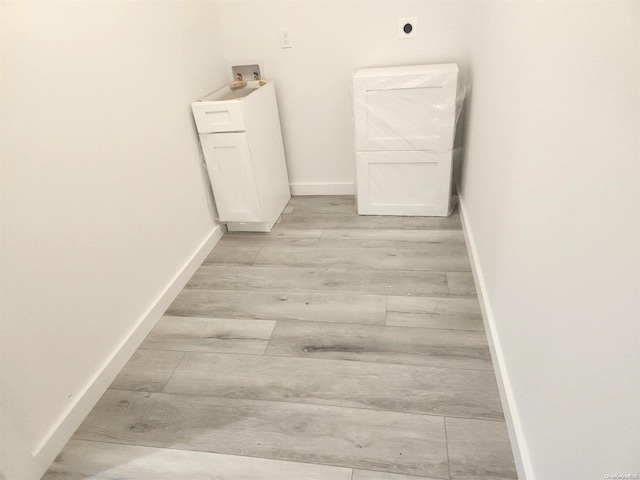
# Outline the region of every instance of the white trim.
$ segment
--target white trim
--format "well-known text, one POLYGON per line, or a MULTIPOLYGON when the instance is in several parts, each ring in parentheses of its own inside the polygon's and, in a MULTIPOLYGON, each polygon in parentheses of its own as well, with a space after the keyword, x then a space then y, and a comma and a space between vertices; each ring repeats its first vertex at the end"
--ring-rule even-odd
POLYGON ((159 295, 121 343, 95 374, 87 383, 72 405, 68 408, 32 453, 35 462, 45 471, 67 442, 75 431, 97 402, 144 339, 205 259, 224 233, 221 225, 217 225, 197 248, 193 254, 168 283, 167 287, 159 295))
POLYGON ((290 186, 292 195, 304 196, 309 195, 353 195, 355 191, 353 182, 347 183, 291 183, 290 186))
POLYGON ((460 194, 459 199, 459 207, 463 230, 468 250, 482 315, 494 366, 500 396, 504 411, 506 424, 517 470, 519 480, 531 480, 535 479, 515 399, 510 382, 500 341, 495 325, 495 319, 487 293, 486 285, 473 234, 467 218, 464 199, 460 194))

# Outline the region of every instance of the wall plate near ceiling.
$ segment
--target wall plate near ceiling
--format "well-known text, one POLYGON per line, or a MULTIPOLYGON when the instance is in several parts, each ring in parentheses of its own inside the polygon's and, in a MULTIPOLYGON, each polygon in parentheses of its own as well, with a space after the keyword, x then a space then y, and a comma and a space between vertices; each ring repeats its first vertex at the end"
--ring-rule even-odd
POLYGON ((409 17, 405 18, 399 18, 398 31, 399 39, 416 38, 417 34, 417 17, 409 17))

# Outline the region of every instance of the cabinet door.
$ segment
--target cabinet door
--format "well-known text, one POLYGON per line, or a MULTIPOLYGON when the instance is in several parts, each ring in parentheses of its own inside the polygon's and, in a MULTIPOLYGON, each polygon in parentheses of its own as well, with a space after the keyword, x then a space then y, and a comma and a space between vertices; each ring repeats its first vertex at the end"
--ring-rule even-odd
POLYGON ((246 133, 223 133, 219 134, 201 134, 200 138, 212 186, 218 212, 221 222, 259 222, 263 221, 252 163, 251 154, 246 133))
POLYGON ((450 202, 452 174, 452 151, 402 151, 398 152, 357 152, 357 201, 359 214, 384 215, 447 216, 450 202))
POLYGON ((356 151, 424 150, 447 150, 453 147, 455 132, 457 72, 453 71, 435 75, 412 74, 384 77, 374 77, 354 78, 354 108, 356 135, 356 151))

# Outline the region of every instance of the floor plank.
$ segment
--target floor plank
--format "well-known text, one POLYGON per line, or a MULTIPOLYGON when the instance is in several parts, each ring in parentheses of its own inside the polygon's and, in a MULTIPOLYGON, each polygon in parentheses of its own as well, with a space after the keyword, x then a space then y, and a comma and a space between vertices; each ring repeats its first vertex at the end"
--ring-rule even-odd
POLYGON ((494 480, 517 479, 517 475, 510 446, 505 423, 472 419, 446 418, 446 424, 451 474, 451 480, 494 480))
POLYGON ((272 245, 286 246, 290 245, 299 246, 313 246, 318 245, 323 230, 283 230, 279 232, 263 233, 235 232, 229 232, 222 237, 215 248, 223 247, 227 248, 232 247, 259 247, 272 245))
POLYGON ((205 290, 185 289, 179 295, 167 311, 168 315, 224 318, 285 319, 321 322, 333 322, 375 324, 384 325, 386 310, 386 297, 381 295, 366 295, 310 292, 205 290))
POLYGON ((234 290, 268 290, 332 292, 349 292, 369 294, 394 295, 448 295, 448 289, 445 272, 400 271, 390 270, 383 272, 378 270, 333 268, 264 266, 225 266, 203 265, 189 281, 187 287, 193 289, 234 290))
POLYGON ((461 229, 462 227, 459 213, 457 210, 447 217, 405 217, 404 229, 419 229, 442 228, 452 228, 461 229))
POLYGON ((477 297, 477 295, 472 272, 447 272, 447 281, 450 294, 458 296, 477 297))
POLYGON ((301 214, 314 213, 337 214, 357 214, 355 197, 352 195, 346 195, 344 196, 293 196, 288 205, 292 207, 292 213, 301 214))
POLYGON ((410 229, 414 230, 425 229, 461 229, 460 216, 456 213, 449 217, 411 217, 389 216, 360 216, 352 214, 332 214, 308 213, 296 214, 295 209, 293 214, 282 216, 280 222, 273 229, 277 232, 283 229, 410 229))
POLYGON ((442 247, 446 246, 466 256, 466 249, 463 232, 459 230, 279 230, 268 234, 260 233, 236 233, 232 232, 224 235, 217 245, 219 247, 239 246, 248 247, 273 246, 315 246, 326 248, 408 248, 442 247))
POLYGON ((125 479, 148 480, 275 480, 294 479, 317 480, 351 480, 351 469, 338 467, 211 453, 118 444, 77 440, 72 439, 54 462, 42 480, 102 480, 125 479))
POLYGON ((261 320, 245 320, 163 316, 140 346, 144 349, 229 353, 256 354, 260 355, 264 353, 269 339, 275 325, 275 321, 261 320))
POLYGON ((227 245, 217 245, 206 258, 203 263, 206 264, 236 264, 249 265, 253 264, 261 249, 261 247, 251 246, 227 245))
POLYGON ((387 300, 387 325, 413 327, 456 329, 483 330, 484 328, 478 300, 473 298, 448 298, 405 296, 389 296, 387 300))
POLYGON ((465 245, 465 241, 463 231, 458 229, 448 230, 368 230, 355 230, 344 229, 342 230, 321 230, 320 240, 325 241, 383 241, 396 242, 397 246, 405 243, 415 248, 417 244, 426 247, 435 244, 465 245))
POLYGON ((134 354, 113 382, 111 388, 131 390, 136 390, 152 392, 158 392, 162 391, 174 371, 184 356, 184 352, 151 352, 139 349, 134 354))
POLYGON ((352 480, 440 480, 438 479, 423 477, 418 477, 411 475, 396 474, 381 472, 377 472, 361 470, 354 470, 352 480))
POLYGON ((467 255, 463 232, 459 230, 324 230, 317 246, 324 248, 415 248, 429 248, 437 246, 447 246, 452 249, 457 246, 458 253, 467 255))
MULTIPOLYGON (((317 240, 315 244, 309 242, 305 245, 300 242, 296 243, 290 242, 291 246, 313 246, 324 249, 343 249, 360 248, 396 250, 399 249, 414 249, 425 250, 425 245, 418 242, 410 241, 386 240, 369 240, 353 238, 351 239, 340 239, 322 238, 317 240)), ((435 253, 442 251, 454 252, 462 258, 466 257, 466 247, 462 244, 442 242, 429 243, 429 249, 435 253)), ((408 232, 422 232, 419 230, 404 230, 408 232)), ((326 230, 333 232, 339 232, 343 230, 326 230)), ((264 246, 281 246, 273 243, 269 245, 264 246)), ((435 232, 438 230, 429 230, 435 232)), ((448 232, 451 230, 442 230, 448 232)))
POLYGON ((266 400, 376 409, 401 412, 497 419, 504 419, 494 375, 491 371, 467 370, 333 360, 187 353, 163 392, 230 398, 266 400))
POLYGON ((237 240, 249 238, 260 238, 271 242, 275 242, 292 239, 299 239, 303 240, 316 239, 320 239, 323 234, 323 229, 308 229, 304 230, 296 229, 291 230, 281 229, 277 232, 262 233, 258 232, 227 232, 220 241, 227 240, 237 240))
POLYGON ((470 271, 471 267, 468 258, 458 252, 459 248, 439 245, 430 249, 407 249, 349 248, 342 249, 330 248, 298 247, 264 247, 254 261, 255 265, 282 265, 293 266, 330 267, 338 265, 342 267, 361 268, 380 270, 421 270, 443 272, 470 271))
POLYGON ((425 365, 441 367, 491 370, 492 366, 488 346, 484 332, 461 330, 427 329, 365 325, 357 325, 278 321, 267 346, 266 355, 294 356, 337 359, 387 363, 425 365))
POLYGON ((282 213, 282 215, 287 215, 293 213, 293 205, 289 204, 285 207, 285 208, 282 213))
POLYGON ((341 466, 397 473, 406 473, 445 478, 448 474, 447 454, 443 417, 368 410, 270 402, 110 390, 102 398, 75 434, 75 439, 100 441, 201 451, 341 466))

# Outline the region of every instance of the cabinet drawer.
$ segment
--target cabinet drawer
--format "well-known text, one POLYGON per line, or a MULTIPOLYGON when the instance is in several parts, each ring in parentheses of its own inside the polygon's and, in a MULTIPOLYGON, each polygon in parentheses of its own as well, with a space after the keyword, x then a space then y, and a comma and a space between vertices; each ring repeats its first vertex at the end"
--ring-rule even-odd
POLYGON ((452 151, 399 151, 397 152, 357 152, 357 202, 359 214, 385 215, 448 216, 452 176, 452 151))
POLYGON ((242 101, 232 101, 224 102, 216 101, 214 102, 198 102, 192 104, 192 109, 198 132, 203 133, 234 132, 246 130, 244 118, 242 101))
POLYGON ((260 222, 264 221, 260 205, 250 150, 246 133, 222 133, 218 134, 201 134, 200 138, 220 220, 224 222, 260 222))

